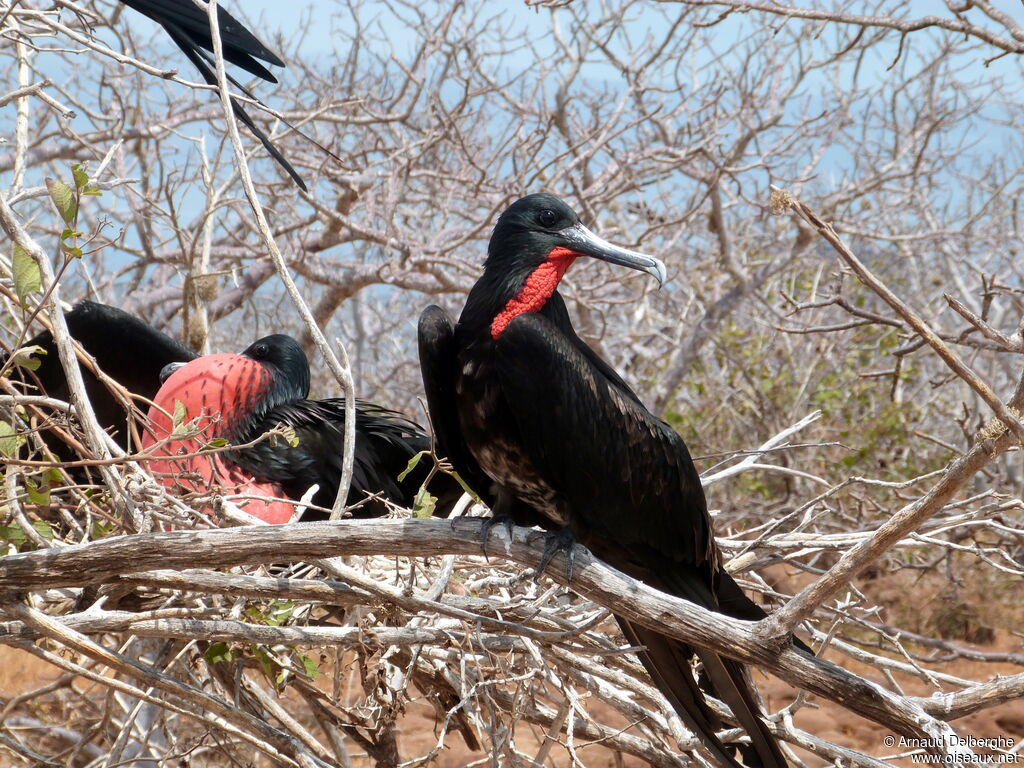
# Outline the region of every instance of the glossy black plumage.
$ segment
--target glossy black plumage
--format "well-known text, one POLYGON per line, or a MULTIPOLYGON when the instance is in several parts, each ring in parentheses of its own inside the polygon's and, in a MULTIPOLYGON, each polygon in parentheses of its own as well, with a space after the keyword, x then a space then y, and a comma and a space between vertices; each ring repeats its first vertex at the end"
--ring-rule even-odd
MULTIPOLYGON (((249 442, 276 426, 285 425, 295 430, 299 445, 293 447, 280 440, 274 445, 268 441, 228 454, 228 458, 259 481, 278 483, 290 498, 298 498, 315 482, 321 487, 312 500, 317 506, 332 507, 341 477, 345 406, 344 398, 309 400, 309 367, 305 354, 293 338, 278 334, 259 340, 242 353, 266 367, 271 373, 272 386, 252 412, 247 414, 232 440, 238 443, 249 442)), ((356 442, 349 504, 354 504, 375 493, 400 506, 410 507, 433 462, 426 456, 402 482, 397 479, 417 453, 430 450, 430 440, 418 425, 392 410, 358 399, 356 405, 356 442)), ((446 515, 462 495, 462 489, 451 476, 437 472, 427 489, 438 498, 435 514, 446 515)), ((387 508, 381 500, 371 500, 351 512, 356 517, 371 517, 386 514, 387 508)), ((305 519, 316 519, 311 512, 305 519)))
MULTIPOLYGON (((162 26, 173 41, 198 70, 207 84, 217 85, 215 65, 211 54, 213 49, 208 14, 189 0, 120 0, 123 4, 145 15, 162 26)), ((260 60, 276 66, 285 66, 284 62, 219 4, 217 12, 225 61, 235 65, 255 76, 272 83, 278 82, 272 73, 261 64, 260 60)), ((232 109, 237 118, 257 137, 267 151, 301 189, 306 191, 307 187, 294 168, 250 117, 238 100, 231 98, 232 109)), ((234 78, 228 75, 228 80, 241 91, 253 99, 253 94, 234 78)))
MULTIPOLYGON (((168 363, 192 360, 196 353, 132 315, 114 307, 90 301, 83 301, 64 315, 70 334, 95 359, 100 368, 132 393, 151 400, 161 386, 159 371, 168 363)), ((8 374, 39 386, 43 392, 56 399, 68 401, 69 393, 66 379, 51 332, 45 331, 24 342, 23 347, 40 346, 47 354, 37 356, 41 364, 35 372, 15 367, 8 374)), ((91 371, 80 363, 79 365, 89 398, 100 425, 110 432, 121 447, 128 448, 128 410, 91 371)), ((64 461, 75 458, 62 440, 44 432, 49 449, 64 461)), ((135 403, 144 413, 146 404, 135 403)))
MULTIPOLYGON (((612 260, 664 278, 661 266, 594 238, 568 206, 549 195, 532 195, 513 204, 500 218, 491 239, 483 274, 472 290, 455 329, 440 308, 428 307, 419 321, 420 358, 429 409, 441 452, 491 506, 494 516, 527 525, 537 519, 547 530, 560 531, 554 542, 560 549, 575 538, 612 566, 655 587, 719 612, 746 619, 764 617, 764 611, 746 597, 721 565, 700 481, 684 442, 674 430, 651 414, 612 368, 576 335, 555 284, 576 254, 612 260)), ((760 765, 785 766, 785 760, 762 720, 742 665, 618 618, 628 642, 646 648, 639 655, 653 679, 681 717, 723 765, 739 765, 714 733, 722 725, 705 703, 689 662, 696 652, 712 690, 727 703, 750 736, 760 765)))
MULTIPOLYGON (((236 442, 247 442, 279 423, 293 426, 300 441, 296 449, 279 440, 274 446, 267 442, 231 454, 238 466, 263 481, 278 482, 291 498, 299 498, 315 482, 321 486, 313 502, 330 508, 340 480, 344 403, 342 399, 309 400, 309 363, 299 344, 288 336, 276 335, 255 342, 244 353, 269 370, 270 387, 260 394, 257 408, 235 416, 241 425, 236 442)), ((131 392, 148 400, 155 400, 162 384, 160 373, 179 364, 199 359, 196 353, 132 315, 115 307, 84 300, 64 315, 70 334, 97 362, 101 370, 131 392)), ((401 483, 396 479, 416 453, 430 448, 430 441, 421 428, 396 412, 368 402, 358 401, 353 482, 349 499, 353 504, 377 492, 398 505, 410 506, 433 461, 427 456, 401 483)), ((67 401, 69 390, 51 333, 45 330, 22 345, 42 347, 39 370, 32 372, 12 366, 5 375, 23 380, 53 398, 67 401)), ((101 427, 109 431, 123 448, 128 448, 128 412, 103 383, 84 366, 80 366, 88 395, 101 427)), ((430 490, 438 499, 435 514, 446 515, 461 495, 461 487, 449 475, 439 474, 431 481, 430 490)), ((59 436, 43 431, 49 450, 63 462, 80 458, 59 436)), ((364 518, 384 514, 387 507, 381 501, 371 501, 353 513, 364 518)), ((146 403, 135 402, 141 414, 147 412, 146 403)))

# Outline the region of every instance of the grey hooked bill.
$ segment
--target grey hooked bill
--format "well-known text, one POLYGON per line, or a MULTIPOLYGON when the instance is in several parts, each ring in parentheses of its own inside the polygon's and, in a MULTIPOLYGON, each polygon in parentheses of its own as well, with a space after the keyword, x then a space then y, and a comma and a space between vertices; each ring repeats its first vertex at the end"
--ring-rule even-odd
POLYGON ((579 223, 558 233, 574 251, 618 265, 645 272, 655 277, 661 287, 667 278, 666 268, 662 261, 654 257, 635 251, 614 245, 579 223))

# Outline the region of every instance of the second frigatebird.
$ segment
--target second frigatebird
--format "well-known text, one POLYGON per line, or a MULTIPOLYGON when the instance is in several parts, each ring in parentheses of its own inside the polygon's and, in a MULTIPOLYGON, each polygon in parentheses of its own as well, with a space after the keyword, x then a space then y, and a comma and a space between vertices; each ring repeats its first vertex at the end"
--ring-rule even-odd
MULTIPOLYGON (((319 506, 331 507, 340 477, 344 405, 342 399, 308 400, 309 369, 305 354, 292 338, 275 336, 260 340, 248 348, 249 358, 238 355, 214 355, 202 357, 128 312, 96 302, 83 301, 64 315, 70 334, 106 375, 143 400, 133 404, 145 412, 144 401, 161 398, 167 412, 174 414, 175 388, 162 388, 161 371, 192 360, 193 381, 233 422, 241 425, 245 443, 278 423, 293 427, 300 444, 293 449, 283 440, 232 453, 235 462, 226 463, 233 481, 262 496, 281 495, 297 500, 314 482, 321 488, 312 501, 319 506), (256 375, 271 386, 260 390, 246 377, 256 375), (229 393, 247 393, 239 403, 229 393), (211 364, 215 359, 226 363, 222 370, 211 364)), ((423 429, 391 410, 361 401, 357 405, 355 460, 351 504, 377 494, 401 506, 412 506, 416 492, 433 462, 427 457, 402 481, 396 481, 412 456, 431 447, 423 429)), ((38 392, 66 402, 69 394, 65 375, 50 331, 42 331, 21 346, 43 348, 36 372, 11 365, 4 376, 23 379, 25 392, 38 392)), ((100 424, 124 449, 130 449, 128 435, 133 413, 85 365, 80 365, 90 402, 100 424)), ((63 462, 84 458, 71 446, 73 430, 60 419, 44 419, 43 436, 50 452, 63 462)), ((436 474, 428 488, 437 499, 435 514, 446 515, 461 495, 461 487, 448 475, 436 474)), ((366 517, 386 514, 386 504, 373 499, 352 514, 366 517)), ((203 396, 186 387, 176 395, 187 402, 203 396)), ((275 521, 292 516, 293 505, 282 505, 288 515, 278 511, 275 521)), ((214 437, 238 437, 218 432, 214 437)), ((0 353, 0 366, 8 357, 0 353)), ((175 387, 186 380, 178 377, 175 387)))
MULTIPOLYGON (((683 440, 670 426, 650 413, 622 378, 575 333, 557 284, 576 258, 593 257, 665 278, 664 266, 654 258, 612 245, 587 229, 569 206, 552 195, 534 194, 515 202, 500 216, 489 243, 483 274, 471 290, 455 328, 443 310, 433 305, 423 312, 419 326, 420 360, 429 409, 440 452, 492 508, 492 521, 539 522, 552 531, 539 572, 556 552, 578 541, 610 565, 656 588, 733 617, 756 620, 765 616, 722 567, 700 479, 683 440)), ((712 692, 725 702, 748 734, 760 765, 779 768, 787 763, 764 721, 742 664, 617 617, 620 627, 655 682, 682 719, 723 766, 739 766, 715 732, 723 725, 706 703, 690 664, 696 653, 712 692)))
MULTIPOLYGON (((195 352, 131 314, 112 306, 85 300, 64 315, 69 333, 96 362, 100 369, 131 393, 150 401, 161 387, 160 371, 170 363, 196 358, 195 352)), ((23 343, 22 347, 40 347, 43 352, 36 357, 40 364, 36 372, 12 365, 6 375, 22 379, 42 393, 63 401, 69 399, 69 389, 52 334, 47 329, 23 343)), ((110 433, 122 448, 129 448, 128 434, 131 411, 87 366, 80 364, 86 392, 100 425, 110 433)), ((57 422, 43 432, 49 450, 64 462, 80 458, 54 430, 62 428, 57 422)), ((0 355, 0 364, 6 361, 7 355, 0 355)), ((143 410, 146 406, 136 402, 143 410)))
MULTIPOLYGON (((185 421, 200 417, 201 439, 174 440, 159 450, 167 458, 150 464, 152 469, 172 482, 183 473, 202 476, 204 486, 214 481, 252 495, 300 498, 314 484, 320 486, 312 498, 313 505, 331 508, 341 479, 345 411, 343 398, 309 400, 310 368, 304 351, 291 336, 276 334, 259 339, 240 354, 207 355, 180 366, 168 365, 166 379, 149 414, 153 426, 143 445, 148 446, 172 433, 176 401, 182 402, 185 421), (276 427, 288 427, 298 441, 293 445, 285 437, 261 440, 252 445, 213 456, 193 456, 203 443, 222 437, 237 445, 250 443, 276 427), (174 459, 180 453, 189 458, 174 459)), ((419 426, 394 411, 361 400, 356 403, 356 439, 352 482, 348 500, 354 517, 374 517, 387 514, 386 502, 412 508, 418 490, 427 476, 433 461, 426 457, 401 480, 397 480, 414 456, 431 448, 430 441, 419 426)), ((437 498, 433 514, 446 515, 462 495, 461 486, 449 475, 439 472, 431 479, 427 490, 437 498)), ((247 511, 269 522, 283 522, 291 517, 292 504, 250 504, 247 511)), ((308 512, 303 519, 315 519, 318 515, 308 512)), ((192 483, 190 490, 202 490, 192 483)))

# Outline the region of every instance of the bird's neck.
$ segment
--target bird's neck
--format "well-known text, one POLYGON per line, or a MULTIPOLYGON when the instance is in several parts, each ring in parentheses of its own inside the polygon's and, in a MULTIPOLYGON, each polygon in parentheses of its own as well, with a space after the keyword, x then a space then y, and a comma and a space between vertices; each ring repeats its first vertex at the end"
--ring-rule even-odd
POLYGON ((511 278, 500 270, 485 269, 485 273, 471 291, 459 324, 468 324, 482 331, 485 326, 490 339, 497 340, 515 317, 526 313, 543 311, 555 296, 561 301, 556 291, 561 279, 578 254, 566 248, 554 248, 544 261, 537 265, 530 271, 511 278))
POLYGON ((308 388, 294 387, 284 378, 280 371, 268 371, 269 384, 262 395, 249 400, 250 405, 236 424, 234 430, 235 438, 247 437, 253 426, 262 422, 270 412, 279 406, 302 400, 308 392, 308 388))

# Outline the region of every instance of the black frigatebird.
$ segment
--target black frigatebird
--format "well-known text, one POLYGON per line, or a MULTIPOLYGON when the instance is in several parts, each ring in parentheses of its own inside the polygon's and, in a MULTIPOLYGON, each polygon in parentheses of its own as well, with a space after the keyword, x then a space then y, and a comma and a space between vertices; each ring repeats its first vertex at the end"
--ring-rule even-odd
MULTIPOLYGON (((151 401, 161 387, 160 370, 169 363, 196 358, 196 353, 129 313, 114 307, 86 300, 81 302, 64 316, 70 334, 96 362, 99 368, 130 392, 151 401)), ((69 398, 69 389, 52 334, 48 331, 43 331, 24 343, 23 347, 39 346, 45 354, 37 356, 39 368, 33 372, 13 367, 6 375, 19 377, 34 385, 38 384, 42 393, 66 402, 69 398)), ((130 411, 90 369, 79 363, 89 399, 100 425, 110 433, 122 448, 128 448, 130 411)), ((67 461, 78 458, 64 441, 49 433, 44 434, 48 447, 60 460, 67 461)), ((1 355, 0 361, 6 361, 7 355, 1 355)))
MULTIPOLYGON (((176 400, 185 407, 184 419, 200 417, 204 443, 220 436, 237 445, 252 443, 275 427, 289 427, 298 443, 293 445, 289 439, 261 440, 252 445, 222 454, 216 459, 202 456, 175 462, 174 454, 194 454, 201 444, 195 440, 173 440, 160 451, 169 458, 151 466, 156 473, 174 478, 183 468, 202 475, 206 485, 213 481, 259 495, 300 499, 314 483, 320 486, 312 498, 313 505, 331 508, 342 474, 345 399, 309 400, 310 372, 307 357, 295 338, 277 333, 256 341, 240 354, 209 354, 183 365, 171 364, 164 371, 166 378, 151 410, 152 433, 143 444, 148 445, 172 433, 176 400)), ((433 460, 422 460, 401 480, 397 479, 417 454, 431 450, 430 440, 419 426, 394 411, 359 399, 356 404, 356 440, 349 505, 364 501, 352 510, 353 517, 375 517, 388 513, 385 501, 411 508, 421 484, 426 480, 433 460)), ((462 495, 461 485, 449 475, 438 471, 431 479, 427 490, 438 499, 433 514, 446 515, 462 495)), ((245 510, 269 522, 284 522, 292 516, 293 504, 251 504, 245 510)), ((317 514, 308 511, 304 519, 316 519, 317 514)))
MULTIPOLYGON (((557 285, 575 259, 588 256, 646 272, 664 281, 664 266, 657 259, 612 245, 587 229, 569 206, 554 196, 536 193, 514 203, 500 216, 491 238, 483 273, 471 291, 455 328, 440 307, 427 307, 419 321, 419 354, 428 405, 440 452, 491 507, 493 516, 482 537, 496 521, 539 522, 552 533, 538 572, 542 571, 553 554, 578 540, 608 564, 654 587, 739 619, 759 619, 766 615, 723 569, 699 476, 682 439, 670 426, 650 413, 619 375, 576 335, 557 285)), ((749 736, 762 766, 786 766, 786 761, 763 720, 742 664, 617 617, 620 627, 657 685, 682 719, 724 766, 739 766, 715 733, 723 724, 706 704, 690 662, 696 653, 712 692, 726 703, 749 736)))
MULTIPOLYGON (((292 449, 283 438, 275 445, 265 441, 249 449, 233 452, 228 463, 235 480, 248 474, 245 482, 265 483, 255 493, 278 496, 269 485, 276 484, 286 497, 297 499, 314 483, 320 484, 313 504, 331 507, 340 477, 344 403, 342 399, 308 400, 309 369, 305 354, 294 340, 280 335, 257 341, 241 355, 211 355, 199 358, 196 353, 131 314, 114 307, 85 300, 64 315, 71 336, 93 357, 101 370, 129 392, 154 401, 162 390, 162 371, 192 360, 195 379, 229 422, 242 424, 243 443, 279 424, 292 425, 300 444, 292 449), (261 390, 245 377, 255 375, 269 384, 261 390), (223 362, 223 371, 212 363, 216 360, 223 362), (244 395, 238 402, 231 393, 244 395)), ((373 493, 402 506, 412 506, 415 494, 433 463, 426 456, 403 481, 396 480, 414 454, 430 449, 430 440, 419 426, 388 409, 361 401, 357 404, 356 439, 351 504, 373 493)), ((5 375, 20 378, 51 397, 67 401, 69 390, 52 335, 45 330, 21 345, 41 347, 47 354, 36 356, 40 363, 37 371, 11 366, 5 375)), ((125 449, 129 448, 128 425, 133 413, 86 366, 80 365, 90 402, 100 424, 125 449)), ((447 474, 439 473, 432 478, 428 490, 438 498, 434 514, 446 515, 461 495, 461 486, 447 474)), ((62 462, 81 458, 60 436, 47 430, 42 433, 49 450, 62 462)), ((359 507, 352 514, 367 517, 386 513, 385 503, 373 500, 359 507)), ((176 384, 163 395, 165 408, 173 415, 176 384)), ((197 396, 185 390, 177 393, 187 401, 197 396)), ((143 413, 147 406, 138 400, 135 404, 143 413)), ((287 505, 289 518, 294 507, 287 505)), ((8 356, 0 355, 0 365, 8 356)))
MULTIPOLYGON (((191 0, 120 0, 123 4, 145 15, 162 26, 172 40, 199 71, 207 84, 217 85, 215 64, 211 54, 213 50, 208 14, 191 0)), ((218 5, 217 12, 224 60, 267 82, 278 83, 277 79, 260 61, 283 68, 286 64, 259 40, 243 25, 226 11, 223 6, 218 5)), ((232 97, 230 101, 234 114, 257 138, 268 152, 302 190, 306 191, 307 187, 295 169, 251 118, 238 100, 232 97)), ((229 74, 227 79, 250 98, 255 98, 252 93, 229 74)))

